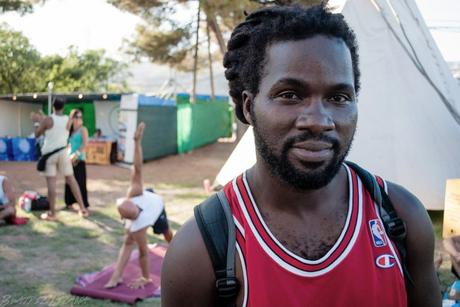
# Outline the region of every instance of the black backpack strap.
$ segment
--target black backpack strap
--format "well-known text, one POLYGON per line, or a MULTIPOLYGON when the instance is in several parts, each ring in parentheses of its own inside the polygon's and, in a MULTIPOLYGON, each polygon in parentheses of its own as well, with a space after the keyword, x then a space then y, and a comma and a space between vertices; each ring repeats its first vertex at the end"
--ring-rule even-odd
POLYGON ((357 174, 366 189, 370 194, 375 202, 378 206, 380 212, 379 213, 384 225, 385 230, 389 237, 395 244, 401 258, 401 264, 405 279, 412 285, 414 284, 412 279, 407 269, 407 263, 406 265, 407 257, 406 244, 407 229, 404 221, 400 219, 390 199, 382 186, 380 186, 374 176, 364 169, 352 162, 346 160, 346 164, 352 168, 357 174))
POLYGON ((194 215, 212 262, 216 278, 217 301, 219 306, 234 306, 239 289, 239 284, 235 274, 235 253, 236 237, 234 224, 230 206, 223 190, 221 190, 194 208, 194 215))

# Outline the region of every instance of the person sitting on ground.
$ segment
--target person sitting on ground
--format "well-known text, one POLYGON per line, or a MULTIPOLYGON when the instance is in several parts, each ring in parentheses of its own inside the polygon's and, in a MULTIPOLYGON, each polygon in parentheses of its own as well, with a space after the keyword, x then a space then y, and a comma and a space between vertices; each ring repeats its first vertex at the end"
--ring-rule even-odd
POLYGON ((0 175, 0 224, 5 223, 16 216, 15 201, 15 195, 14 190, 10 182, 7 177, 0 175))
POLYGON ((139 250, 139 264, 142 272, 142 276, 132 282, 129 286, 133 288, 142 288, 147 284, 151 282, 150 275, 148 253, 147 231, 148 227, 153 225, 155 233, 161 232, 169 243, 172 238, 172 233, 167 223, 166 214, 164 210, 164 204, 160 196, 150 191, 143 189, 142 172, 141 174, 143 160, 141 142, 145 126, 144 123, 140 123, 135 133, 134 139, 135 143, 134 160, 132 169, 130 186, 127 193, 127 198, 118 203, 118 208, 119 214, 125 221, 125 234, 124 241, 119 254, 115 270, 110 279, 105 286, 107 288, 112 288, 122 283, 122 276, 125 267, 136 244, 139 250))
POLYGON ((457 279, 460 279, 460 235, 458 235, 445 239, 443 242, 444 247, 448 254, 449 254, 452 265, 451 272, 455 275, 457 279))

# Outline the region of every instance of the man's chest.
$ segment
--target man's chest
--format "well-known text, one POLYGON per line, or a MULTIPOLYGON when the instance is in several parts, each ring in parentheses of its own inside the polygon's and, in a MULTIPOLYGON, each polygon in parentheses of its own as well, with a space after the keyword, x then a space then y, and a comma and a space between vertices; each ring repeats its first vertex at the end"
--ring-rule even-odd
POLYGON ((264 215, 264 219, 268 230, 286 249, 303 258, 311 260, 315 260, 324 256, 335 244, 344 230, 344 226, 346 222, 346 210, 339 210, 327 216, 313 216, 307 220, 296 218, 273 217, 273 215, 264 215))

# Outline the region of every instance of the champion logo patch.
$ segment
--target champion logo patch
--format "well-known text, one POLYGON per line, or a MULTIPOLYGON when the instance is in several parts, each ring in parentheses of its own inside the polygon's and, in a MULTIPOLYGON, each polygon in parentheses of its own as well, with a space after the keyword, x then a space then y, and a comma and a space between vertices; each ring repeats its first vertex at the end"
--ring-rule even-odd
POLYGON ((394 266, 396 262, 396 260, 394 256, 389 254, 384 254, 376 258, 376 265, 381 268, 385 269, 390 268, 394 266))
POLYGON ((370 232, 372 237, 373 242, 375 247, 382 247, 387 245, 387 242, 384 230, 384 228, 381 221, 377 219, 374 219, 369 221, 370 232))

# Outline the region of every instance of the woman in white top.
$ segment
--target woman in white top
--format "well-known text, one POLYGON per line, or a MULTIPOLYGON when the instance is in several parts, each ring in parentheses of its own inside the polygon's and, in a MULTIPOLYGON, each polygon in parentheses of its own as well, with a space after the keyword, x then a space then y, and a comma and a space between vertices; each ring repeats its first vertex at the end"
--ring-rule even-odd
POLYGON ((6 222, 8 219, 12 218, 16 215, 15 202, 15 197, 14 190, 12 186, 7 177, 0 175, 0 223, 6 222))

